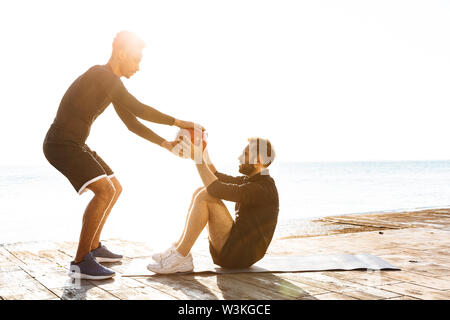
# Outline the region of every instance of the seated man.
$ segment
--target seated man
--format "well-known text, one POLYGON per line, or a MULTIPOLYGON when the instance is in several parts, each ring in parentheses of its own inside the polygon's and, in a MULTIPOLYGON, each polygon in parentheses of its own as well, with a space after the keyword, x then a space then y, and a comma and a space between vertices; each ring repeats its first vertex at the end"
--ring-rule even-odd
POLYGON ((204 227, 208 225, 210 252, 214 263, 224 268, 233 269, 246 268, 258 261, 263 257, 271 241, 276 226, 279 208, 278 192, 274 181, 270 176, 267 168, 273 161, 275 154, 269 141, 261 138, 250 138, 248 144, 239 158, 240 165, 239 170, 244 176, 234 177, 219 173, 211 162, 206 148, 203 153, 202 160, 196 166, 204 185, 193 194, 183 234, 177 242, 164 252, 152 255, 156 263, 151 263, 146 267, 152 272, 164 274, 180 272, 189 272, 193 270, 193 260, 190 251, 204 227), (235 202, 235 221, 232 217, 221 199, 235 202))

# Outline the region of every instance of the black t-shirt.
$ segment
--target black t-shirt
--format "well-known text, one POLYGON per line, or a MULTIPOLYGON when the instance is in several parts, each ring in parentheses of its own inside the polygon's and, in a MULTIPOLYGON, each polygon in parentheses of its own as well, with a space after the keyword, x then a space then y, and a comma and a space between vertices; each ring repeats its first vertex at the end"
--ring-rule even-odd
POLYGON ((142 137, 156 144, 160 144, 165 140, 139 122, 136 117, 152 122, 169 125, 173 125, 174 118, 140 102, 127 91, 119 77, 115 75, 107 65, 95 65, 89 69, 75 80, 66 92, 62 99, 52 126, 63 132, 65 137, 69 136, 73 139, 79 142, 84 143, 89 135, 90 129, 93 123, 100 114, 112 103, 117 113, 129 130, 142 137))
POLYGON ((229 201, 236 202, 235 209, 235 221, 233 227, 239 238, 239 245, 245 248, 249 255, 247 258, 253 262, 261 259, 264 255, 272 239, 276 227, 279 209, 279 201, 277 189, 274 181, 267 171, 250 177, 245 176, 233 177, 217 172, 215 174, 218 179, 207 187, 207 192, 214 197, 229 201))

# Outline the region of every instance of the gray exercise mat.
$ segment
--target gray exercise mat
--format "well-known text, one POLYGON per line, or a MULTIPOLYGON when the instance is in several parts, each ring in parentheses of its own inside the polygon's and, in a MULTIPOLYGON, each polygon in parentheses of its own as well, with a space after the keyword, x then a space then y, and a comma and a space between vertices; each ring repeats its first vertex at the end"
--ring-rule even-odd
MULTIPOLYGON (((234 270, 223 269, 213 264, 210 257, 200 256, 194 256, 194 271, 191 273, 214 273, 218 274, 237 273, 263 273, 267 272, 272 273, 295 272, 320 271, 372 270, 401 270, 378 257, 370 254, 358 254, 354 255, 340 254, 334 255, 321 255, 299 256, 287 255, 289 256, 266 256, 254 265, 249 268, 243 269, 232 269, 234 270)), ((122 276, 134 277, 143 276, 151 276, 155 274, 146 268, 148 263, 155 263, 151 258, 141 259, 134 259, 126 268, 122 276)))

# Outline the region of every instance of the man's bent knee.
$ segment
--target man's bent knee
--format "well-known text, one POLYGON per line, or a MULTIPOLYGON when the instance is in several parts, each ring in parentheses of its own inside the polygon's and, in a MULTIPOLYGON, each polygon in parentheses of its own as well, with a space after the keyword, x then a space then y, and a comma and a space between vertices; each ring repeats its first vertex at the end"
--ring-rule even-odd
POLYGON ((195 196, 201 192, 203 190, 207 188, 204 187, 200 187, 196 189, 193 194, 195 196))
POLYGON ((122 186, 118 180, 114 177, 110 179, 113 184, 115 189, 115 196, 118 197, 119 197, 123 190, 122 186))
POLYGON ((204 188, 198 193, 197 198, 197 200, 200 201, 213 202, 217 203, 221 203, 221 200, 212 196, 207 192, 206 188, 204 188))
POLYGON ((93 183, 86 187, 93 191, 95 195, 108 201, 112 200, 116 194, 116 190, 114 185, 109 178, 104 178, 102 179, 97 181, 93 183))
POLYGON ((107 201, 109 201, 113 200, 116 194, 116 190, 113 184, 109 185, 111 186, 106 187, 98 192, 96 195, 97 196, 107 201))
POLYGON ((192 196, 193 201, 194 200, 200 192, 204 189, 206 188, 204 187, 201 187, 197 188, 194 192, 192 196))

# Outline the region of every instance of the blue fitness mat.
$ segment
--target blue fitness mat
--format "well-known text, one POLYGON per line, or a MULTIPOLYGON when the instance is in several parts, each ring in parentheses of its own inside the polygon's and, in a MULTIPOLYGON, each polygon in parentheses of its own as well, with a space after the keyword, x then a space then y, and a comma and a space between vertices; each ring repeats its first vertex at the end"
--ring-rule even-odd
MULTIPOLYGON (((321 271, 338 271, 361 270, 401 270, 378 257, 370 254, 356 254, 354 255, 340 254, 334 255, 321 255, 299 256, 290 255, 284 256, 266 256, 254 265, 249 268, 243 269, 236 269, 230 270, 221 268, 213 264, 210 257, 200 256, 194 256, 194 271, 191 273, 215 273, 219 274, 236 273, 271 273, 321 271)), ((122 276, 129 277, 151 276, 155 274, 146 268, 148 263, 155 263, 151 258, 144 259, 140 258, 132 260, 130 264, 126 267, 122 276)))

